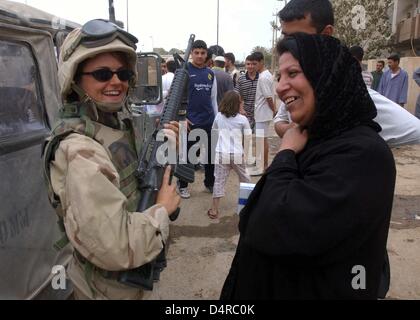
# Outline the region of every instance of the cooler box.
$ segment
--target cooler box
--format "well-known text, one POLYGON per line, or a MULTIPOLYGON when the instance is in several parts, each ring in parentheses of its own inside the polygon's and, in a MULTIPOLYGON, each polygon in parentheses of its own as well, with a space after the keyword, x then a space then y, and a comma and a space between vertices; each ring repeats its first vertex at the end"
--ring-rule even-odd
POLYGON ((241 183, 240 186, 239 196, 238 207, 238 212, 236 213, 240 214, 240 213, 247 203, 249 196, 255 188, 256 184, 245 183, 241 183))

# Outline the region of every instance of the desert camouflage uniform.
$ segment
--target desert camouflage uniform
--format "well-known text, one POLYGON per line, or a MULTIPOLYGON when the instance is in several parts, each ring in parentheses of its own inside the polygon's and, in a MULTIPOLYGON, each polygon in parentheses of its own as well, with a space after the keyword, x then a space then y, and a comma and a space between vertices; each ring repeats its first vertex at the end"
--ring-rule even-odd
POLYGON ((68 274, 74 284, 76 299, 142 299, 145 293, 139 289, 133 289, 119 283, 116 277, 117 271, 133 269, 154 260, 162 250, 169 234, 169 220, 167 211, 163 206, 157 205, 142 213, 135 213, 139 197, 137 181, 134 176, 137 165, 137 156, 130 123, 127 119, 123 122, 113 118, 112 127, 91 120, 87 115, 85 106, 75 104, 64 107, 64 119, 54 131, 51 140, 46 149, 45 160, 49 166, 50 187, 56 198, 55 203, 58 213, 62 216, 67 236, 75 250, 74 258, 69 267, 68 274), (114 129, 118 125, 119 129, 114 129))
POLYGON ((84 45, 82 28, 77 28, 67 36, 61 48, 60 53, 58 73, 61 95, 66 104, 61 112, 62 120, 53 132, 44 150, 44 173, 49 189, 49 197, 61 221, 62 228, 74 249, 74 257, 67 272, 75 287, 75 296, 79 299, 144 299, 144 292, 121 284, 117 280, 121 271, 134 269, 152 261, 160 254, 168 237, 169 229, 169 214, 163 206, 156 205, 141 213, 136 212, 139 196, 138 183, 134 176, 138 160, 131 123, 126 119, 129 114, 126 100, 118 104, 106 104, 92 99, 75 82, 75 76, 78 68, 81 63, 102 53, 119 52, 125 54, 127 66, 135 75, 129 82, 129 87, 134 87, 137 77, 137 56, 134 47, 127 44, 127 38, 117 32, 106 39, 84 45), (79 98, 77 103, 70 96, 77 94, 79 98))

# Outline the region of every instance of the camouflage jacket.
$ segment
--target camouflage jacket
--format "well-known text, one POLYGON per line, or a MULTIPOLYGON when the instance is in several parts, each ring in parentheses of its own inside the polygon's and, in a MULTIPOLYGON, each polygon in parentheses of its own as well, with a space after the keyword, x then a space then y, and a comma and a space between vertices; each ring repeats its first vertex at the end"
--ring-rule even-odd
POLYGON ((47 145, 44 160, 47 171, 47 178, 50 189, 50 198, 59 215, 63 218, 66 233, 72 245, 82 256, 101 269, 112 271, 133 269, 151 261, 161 252, 169 234, 169 220, 167 210, 162 206, 156 205, 141 214, 135 212, 139 197, 137 181, 134 176, 137 165, 137 153, 134 146, 132 130, 120 122, 119 130, 93 121, 83 113, 83 107, 76 105, 65 106, 64 118, 54 131, 47 145))

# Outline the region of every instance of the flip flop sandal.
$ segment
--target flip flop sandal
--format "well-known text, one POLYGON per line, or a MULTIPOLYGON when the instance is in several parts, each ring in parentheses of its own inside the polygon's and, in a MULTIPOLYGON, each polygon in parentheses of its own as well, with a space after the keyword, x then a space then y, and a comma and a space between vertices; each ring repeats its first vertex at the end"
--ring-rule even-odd
POLYGON ((218 213, 215 214, 212 209, 209 209, 207 213, 208 217, 211 219, 218 219, 218 213))

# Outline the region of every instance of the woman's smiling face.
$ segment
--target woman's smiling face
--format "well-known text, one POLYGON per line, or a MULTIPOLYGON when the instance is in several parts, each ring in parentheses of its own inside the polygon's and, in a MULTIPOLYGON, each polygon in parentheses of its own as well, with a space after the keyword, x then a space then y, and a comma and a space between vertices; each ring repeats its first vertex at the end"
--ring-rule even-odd
POLYGON ((279 58, 279 74, 280 78, 276 90, 279 97, 286 105, 287 109, 291 115, 291 118, 293 122, 298 124, 303 127, 309 125, 313 120, 315 112, 315 96, 313 88, 303 72, 303 71, 298 60, 296 60, 290 52, 284 52, 279 58))
MULTIPOLYGON (((103 82, 98 81, 91 75, 83 75, 80 82, 81 88, 92 98, 97 102, 108 103, 118 103, 123 101, 127 94, 129 85, 127 81, 121 81, 115 73, 109 81, 103 82)), ((87 60, 83 68, 82 72, 87 73, 106 68, 115 71, 126 69, 126 65, 118 57, 120 56, 109 53, 104 53, 98 55, 91 59, 87 60)))

